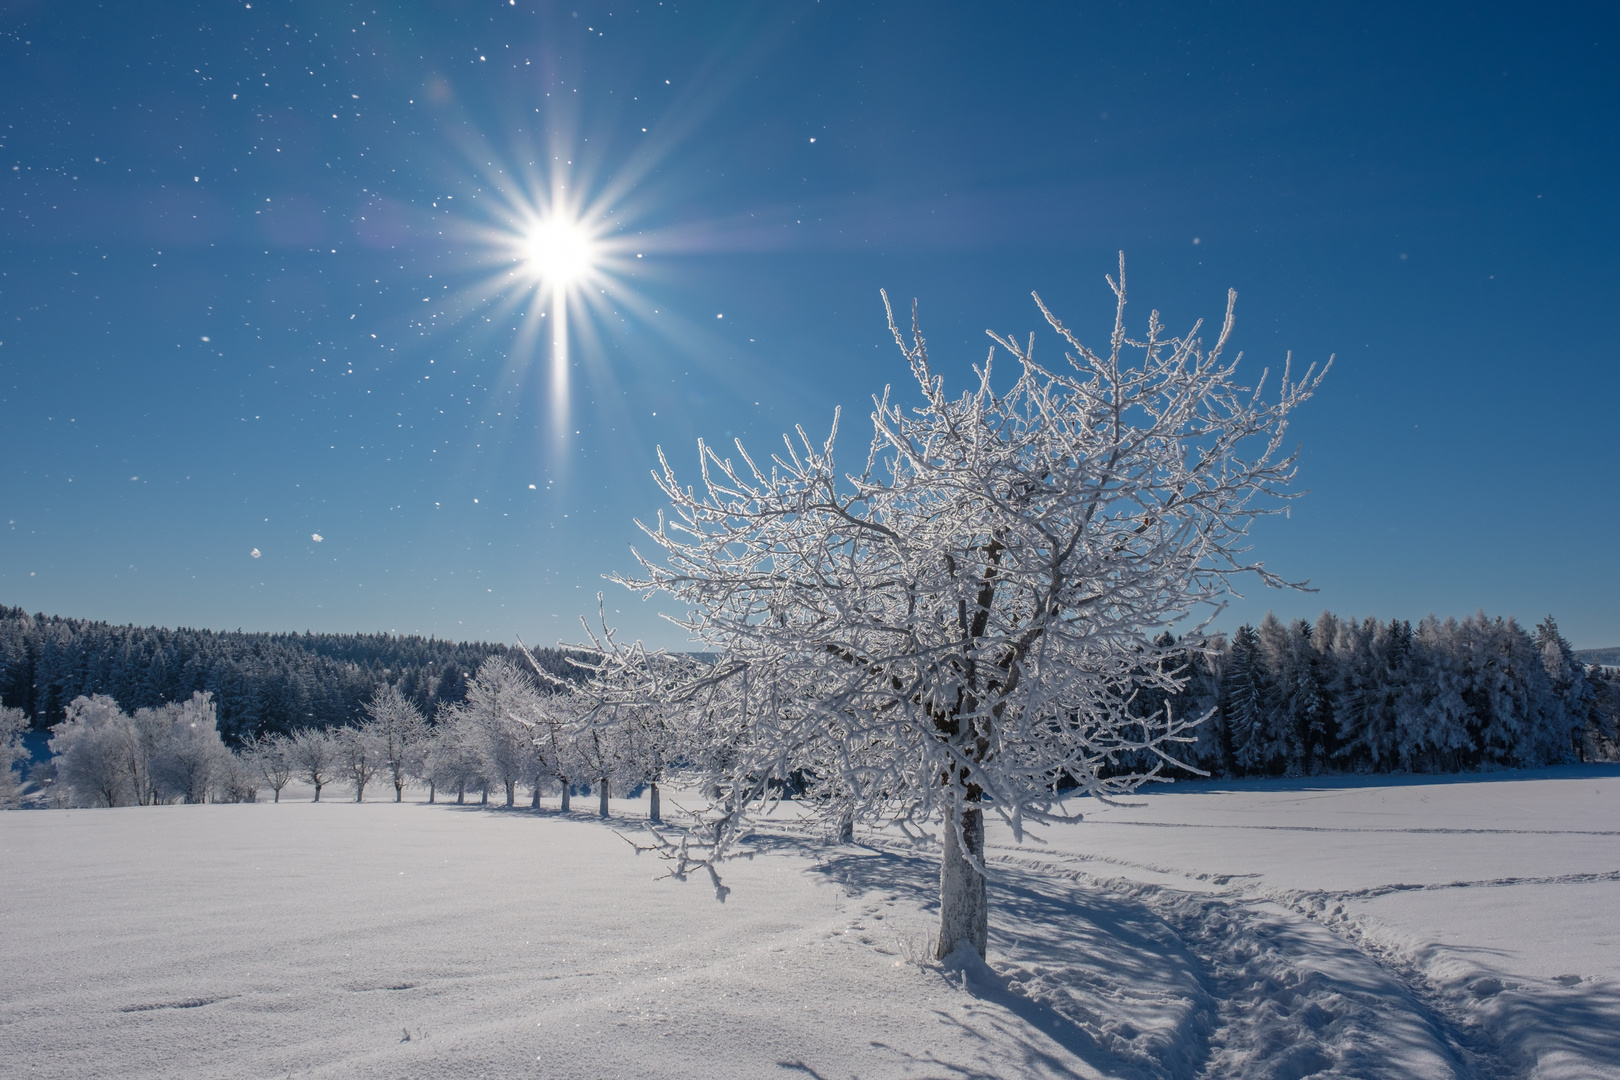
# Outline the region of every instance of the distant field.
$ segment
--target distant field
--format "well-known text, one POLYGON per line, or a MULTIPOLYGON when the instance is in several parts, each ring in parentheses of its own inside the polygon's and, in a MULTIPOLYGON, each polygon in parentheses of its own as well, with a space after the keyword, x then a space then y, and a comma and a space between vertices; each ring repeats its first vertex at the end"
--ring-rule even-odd
POLYGON ((1620 666, 1620 647, 1603 648, 1576 650, 1575 655, 1581 662, 1589 664, 1598 664, 1610 666, 1620 666))
POLYGON ((664 864, 631 848, 645 803, 615 802, 613 821, 541 811, 343 801, 0 812, 0 1062, 16 1077, 939 1077, 1620 1077, 1620 767, 1585 766, 1466 779, 1355 779, 1174 785, 1116 808, 1087 805, 1086 823, 1035 830, 1023 846, 994 829, 990 966, 946 971, 928 961, 935 855, 885 835, 842 849, 785 821, 766 825, 725 873, 730 897, 721 905, 706 880, 657 880, 664 864))

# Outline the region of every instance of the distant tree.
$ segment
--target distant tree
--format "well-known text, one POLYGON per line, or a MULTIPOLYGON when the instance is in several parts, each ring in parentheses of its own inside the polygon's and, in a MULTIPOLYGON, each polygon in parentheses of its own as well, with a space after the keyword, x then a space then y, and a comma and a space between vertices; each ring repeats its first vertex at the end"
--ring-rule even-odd
POLYGON ((332 736, 322 729, 305 728, 294 732, 286 742, 285 747, 288 757, 301 777, 308 780, 314 789, 313 801, 319 802, 322 791, 339 767, 338 749, 332 736))
POLYGON ((474 678, 468 685, 465 703, 451 710, 451 723, 462 725, 464 744, 477 756, 481 775, 504 792, 506 807, 515 805, 516 784, 532 773, 529 762, 531 740, 528 720, 537 713, 538 693, 530 676, 505 657, 491 657, 483 662, 474 678))
POLYGON ((187 803, 203 803, 218 772, 229 768, 229 751, 225 748, 218 732, 214 705, 208 692, 198 692, 185 701, 137 711, 135 722, 137 728, 159 733, 151 754, 149 770, 154 790, 187 803))
POLYGON ((1225 724, 1232 742, 1232 758, 1237 769, 1247 773, 1280 771, 1286 758, 1286 744, 1281 742, 1271 722, 1270 681, 1261 656, 1258 636, 1253 627, 1246 624, 1236 630, 1227 654, 1221 682, 1221 707, 1225 724))
POLYGON ((29 754, 22 738, 29 726, 27 716, 21 708, 0 706, 0 802, 7 802, 16 798, 19 782, 18 767, 29 760, 29 754))
POLYGON ((256 801, 260 782, 260 774, 255 764, 248 760, 244 754, 233 752, 227 749, 220 759, 212 777, 211 798, 216 802, 242 803, 256 801))
POLYGON ((331 733, 336 744, 340 765, 346 781, 353 787, 356 802, 363 802, 365 789, 382 768, 382 751, 372 733, 367 727, 344 727, 335 729, 331 733))
POLYGON ((649 804, 649 820, 654 823, 662 822, 660 785, 664 780, 672 762, 680 751, 680 736, 675 721, 679 714, 669 710, 642 705, 621 707, 616 718, 618 758, 624 782, 631 785, 644 784, 648 788, 649 804))
POLYGON ((410 777, 417 771, 428 740, 429 729, 421 710, 395 686, 389 685, 376 691, 366 706, 366 727, 377 747, 383 771, 393 783, 397 802, 402 801, 403 788, 410 777))
POLYGON ((57 780, 69 788, 76 804, 111 807, 133 803, 138 796, 132 781, 131 759, 137 753, 135 733, 130 719, 112 698, 102 695, 80 696, 68 705, 65 720, 53 726, 49 746, 56 759, 57 780))
POLYGON ((1437 772, 1460 771, 1477 765, 1471 728, 1475 720, 1467 695, 1471 683, 1465 648, 1460 645, 1461 627, 1454 618, 1441 621, 1431 615, 1421 621, 1415 634, 1412 659, 1417 693, 1401 712, 1398 723, 1403 768, 1415 772, 1437 772))
POLYGON ((1327 709, 1318 680, 1317 663, 1310 625, 1301 620, 1286 625, 1269 613, 1258 630, 1260 653, 1269 675, 1272 691, 1267 720, 1270 743, 1286 774, 1298 776, 1312 773, 1317 754, 1325 740, 1325 714, 1327 709))
POLYGON ((609 799, 611 782, 622 766, 619 741, 622 731, 619 726, 620 719, 610 707, 597 714, 599 722, 580 730, 574 737, 574 749, 586 772, 593 782, 598 796, 598 815, 605 819, 610 815, 609 799))
POLYGON ((272 734, 262 734, 252 737, 243 745, 243 757, 250 767, 257 771, 274 793, 274 802, 279 803, 279 796, 294 774, 295 766, 289 755, 286 736, 272 734))
POLYGON ((565 814, 571 811, 571 787, 586 775, 586 767, 576 748, 575 739, 582 726, 589 722, 590 703, 568 683, 553 687, 554 693, 541 695, 529 726, 529 734, 537 760, 536 768, 556 781, 559 788, 559 810, 565 814))
POLYGON ((434 800, 438 789, 455 790, 457 804, 464 804, 467 791, 487 790, 487 784, 483 781, 476 744, 476 734, 456 707, 441 707, 427 754, 425 767, 430 783, 430 802, 434 800))
POLYGON ((1554 617, 1550 614, 1536 627, 1535 644, 1561 714, 1559 726, 1565 730, 1571 746, 1577 758, 1583 762, 1601 753, 1602 725, 1597 697, 1586 674, 1586 667, 1577 661, 1570 643, 1561 635, 1554 617))

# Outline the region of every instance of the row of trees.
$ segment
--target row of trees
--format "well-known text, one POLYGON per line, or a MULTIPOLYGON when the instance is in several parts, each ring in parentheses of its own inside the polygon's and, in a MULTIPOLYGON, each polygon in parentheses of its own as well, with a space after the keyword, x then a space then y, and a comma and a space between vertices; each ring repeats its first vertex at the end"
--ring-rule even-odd
POLYGON ((81 696, 68 705, 66 719, 52 728, 50 747, 54 756, 45 769, 35 771, 35 778, 52 784, 76 805, 154 805, 170 802, 241 801, 253 798, 254 786, 246 761, 226 748, 220 736, 214 703, 207 693, 196 693, 188 699, 125 712, 114 699, 105 695, 81 696))
MULTIPOLYGON (((220 732, 232 743, 264 733, 353 724, 362 717, 364 703, 383 685, 392 685, 430 716, 441 704, 461 702, 469 676, 491 655, 523 663, 521 649, 486 643, 456 643, 411 635, 268 634, 110 625, 103 622, 30 614, 19 608, 0 607, 0 704, 22 710, 40 731, 65 718, 68 705, 80 696, 108 695, 128 708, 152 708, 202 692, 213 698, 220 732)), ((573 671, 561 653, 542 649, 534 658, 546 670, 565 679, 573 671)))
MULTIPOLYGON (((1187 678, 1177 694, 1144 691, 1135 707, 1144 716, 1166 708, 1178 716, 1210 716, 1176 758, 1215 776, 1307 775, 1331 772, 1457 772, 1615 758, 1620 700, 1620 672, 1580 663, 1550 615, 1530 633, 1511 618, 1491 618, 1481 612, 1462 620, 1426 618, 1415 628, 1405 621, 1354 620, 1324 612, 1315 623, 1284 623, 1271 614, 1257 627, 1245 626, 1205 650, 1184 650, 1164 662, 1181 668, 1187 678)), ((1141 755, 1126 755, 1121 766, 1146 765, 1141 755)))
MULTIPOLYGON (((568 811, 574 789, 596 790, 600 814, 607 815, 609 791, 651 787, 651 818, 660 819, 658 787, 677 749, 675 728, 654 712, 637 708, 598 713, 562 681, 540 681, 504 657, 490 657, 469 682, 464 702, 440 706, 433 723, 397 686, 383 687, 365 704, 359 724, 255 735, 234 752, 221 740, 212 699, 202 692, 185 701, 125 712, 107 695, 79 698, 69 704, 66 719, 51 728, 52 761, 35 778, 55 785, 58 798, 73 805, 114 806, 251 800, 267 788, 276 802, 294 779, 310 784, 317 802, 331 784, 345 785, 357 802, 379 784, 401 801, 406 785, 427 785, 430 801, 453 795, 456 802, 496 799, 515 806, 520 788, 528 791, 530 806, 539 807, 542 793, 557 793, 568 811)), ((20 730, 23 714, 12 708, 4 720, 20 730)))

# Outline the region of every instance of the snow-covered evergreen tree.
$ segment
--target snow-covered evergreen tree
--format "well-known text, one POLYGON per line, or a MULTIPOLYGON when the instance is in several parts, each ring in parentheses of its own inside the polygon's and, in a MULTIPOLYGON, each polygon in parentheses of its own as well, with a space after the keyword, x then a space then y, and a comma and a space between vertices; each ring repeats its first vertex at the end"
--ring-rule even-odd
POLYGON ((1414 687, 1416 692, 1398 715, 1398 729, 1403 768, 1416 772, 1447 772, 1472 767, 1474 742, 1471 729, 1475 719, 1467 696, 1471 679, 1460 625, 1454 618, 1441 621, 1431 615, 1421 621, 1413 640, 1414 687))
POLYGON ((1266 735, 1264 747, 1273 766, 1280 760, 1284 774, 1298 776, 1310 773, 1315 751, 1322 741, 1323 700, 1317 678, 1310 626, 1301 620, 1287 626, 1269 612, 1257 632, 1260 654, 1268 673, 1271 692, 1266 711, 1266 735))
POLYGON ((1590 760, 1601 753, 1602 724, 1597 697, 1587 676, 1585 665, 1578 662, 1568 641, 1561 634, 1554 618, 1550 613, 1536 628, 1536 646, 1561 714, 1560 726, 1566 729, 1570 745, 1579 761, 1590 760))
POLYGON ((1261 654, 1259 639, 1253 627, 1245 624, 1235 632, 1226 656, 1221 682, 1221 709, 1231 741, 1231 758, 1238 770, 1247 773, 1280 773, 1286 764, 1286 743, 1281 741, 1273 725, 1271 681, 1261 654))

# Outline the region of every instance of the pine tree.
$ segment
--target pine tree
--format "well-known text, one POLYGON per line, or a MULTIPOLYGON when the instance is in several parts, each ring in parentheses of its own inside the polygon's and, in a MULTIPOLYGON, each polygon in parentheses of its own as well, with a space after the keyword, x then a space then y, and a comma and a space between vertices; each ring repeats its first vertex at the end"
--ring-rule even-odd
POLYGON ((1258 637, 1253 627, 1246 624, 1239 627, 1233 637, 1221 683, 1222 712, 1232 743, 1231 757, 1237 773, 1268 773, 1281 770, 1283 762, 1269 724, 1270 682, 1261 659, 1258 637))

